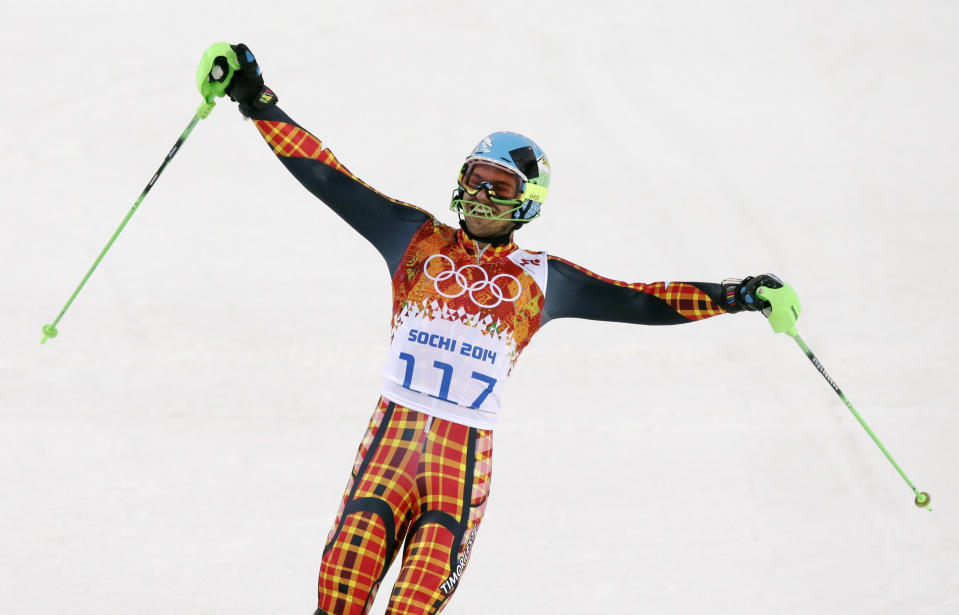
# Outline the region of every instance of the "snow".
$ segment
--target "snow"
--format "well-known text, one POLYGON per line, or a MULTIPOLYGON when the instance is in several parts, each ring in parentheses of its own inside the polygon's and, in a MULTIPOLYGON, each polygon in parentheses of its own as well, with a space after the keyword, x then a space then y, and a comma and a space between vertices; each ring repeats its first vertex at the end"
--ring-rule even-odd
MULTIPOLYGON (((477 140, 492 130, 516 130, 532 136, 550 155, 554 177, 544 216, 518 233, 522 247, 547 250, 617 280, 712 280, 771 271, 791 282, 804 303, 799 332, 916 485, 932 494, 933 513, 914 508, 912 493, 794 343, 753 313, 664 328, 557 320, 539 333, 515 368, 497 433, 493 493, 468 570, 447 613, 746 613, 943 614, 959 612, 958 334, 947 313, 959 303, 955 232, 959 153, 959 6, 950 2, 544 2, 206 2, 4 3, 0 50, 5 61, 0 240, 0 602, 4 613, 311 613, 322 547, 378 390, 389 330, 389 279, 377 253, 294 181, 228 101, 199 124, 59 325, 60 337, 40 346, 41 325, 52 321, 200 104, 193 73, 204 48, 217 40, 244 41, 256 52, 284 110, 329 145, 347 167, 384 192, 454 220, 446 209, 458 165, 477 140)), ((383 612, 387 588, 372 611, 383 612)))

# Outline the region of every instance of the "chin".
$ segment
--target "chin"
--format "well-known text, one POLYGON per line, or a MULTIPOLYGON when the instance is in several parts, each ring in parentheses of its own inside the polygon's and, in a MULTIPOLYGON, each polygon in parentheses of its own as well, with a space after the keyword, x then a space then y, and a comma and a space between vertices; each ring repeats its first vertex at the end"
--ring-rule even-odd
POLYGON ((495 232, 487 227, 479 227, 481 228, 470 227, 470 231, 476 236, 480 238, 488 238, 497 236, 503 233, 495 232))
POLYGON ((510 233, 513 226, 508 224, 504 225, 499 223, 490 223, 485 220, 479 220, 472 218, 466 218, 465 224, 470 233, 476 237, 481 239, 486 238, 495 238, 510 233))
POLYGON ((480 223, 476 223, 470 220, 467 220, 466 224, 471 233, 478 236, 483 236, 488 234, 487 228, 484 224, 480 223))

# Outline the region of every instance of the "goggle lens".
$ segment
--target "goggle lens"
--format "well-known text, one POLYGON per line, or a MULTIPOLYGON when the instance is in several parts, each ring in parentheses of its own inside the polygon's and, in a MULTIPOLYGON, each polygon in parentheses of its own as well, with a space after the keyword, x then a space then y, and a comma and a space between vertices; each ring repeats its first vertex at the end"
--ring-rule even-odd
POLYGON ((485 189, 492 200, 497 201, 516 201, 520 199, 523 193, 523 180, 516 174, 495 165, 481 161, 469 161, 464 165, 459 178, 459 186, 468 194, 472 196, 485 189))

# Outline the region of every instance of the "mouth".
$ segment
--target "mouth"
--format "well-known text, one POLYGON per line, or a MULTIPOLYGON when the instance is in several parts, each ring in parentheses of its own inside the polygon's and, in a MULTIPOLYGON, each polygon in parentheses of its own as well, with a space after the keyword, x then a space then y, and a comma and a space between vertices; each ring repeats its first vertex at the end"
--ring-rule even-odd
POLYGON ((489 205, 482 203, 471 203, 471 206, 468 212, 468 217, 482 221, 487 221, 491 220, 494 214, 493 210, 489 205))
POLYGON ((469 217, 466 217, 466 224, 472 229, 484 229, 490 226, 491 221, 469 217))

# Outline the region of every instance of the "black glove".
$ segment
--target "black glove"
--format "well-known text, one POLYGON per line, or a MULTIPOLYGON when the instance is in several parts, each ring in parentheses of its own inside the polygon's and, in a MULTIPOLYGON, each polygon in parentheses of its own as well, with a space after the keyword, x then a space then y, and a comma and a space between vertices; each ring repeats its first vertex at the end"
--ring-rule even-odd
POLYGON ((247 117, 276 103, 278 99, 274 92, 265 85, 260 69, 253 54, 244 43, 230 46, 235 52, 241 68, 235 71, 225 91, 231 99, 239 103, 239 109, 242 114, 247 117))
POLYGON ((762 274, 755 276, 751 276, 744 279, 727 279, 722 282, 723 293, 727 312, 732 313, 743 311, 761 311, 768 317, 771 305, 756 294, 756 290, 762 286, 772 288, 780 288, 784 285, 779 278, 772 274, 762 274))

